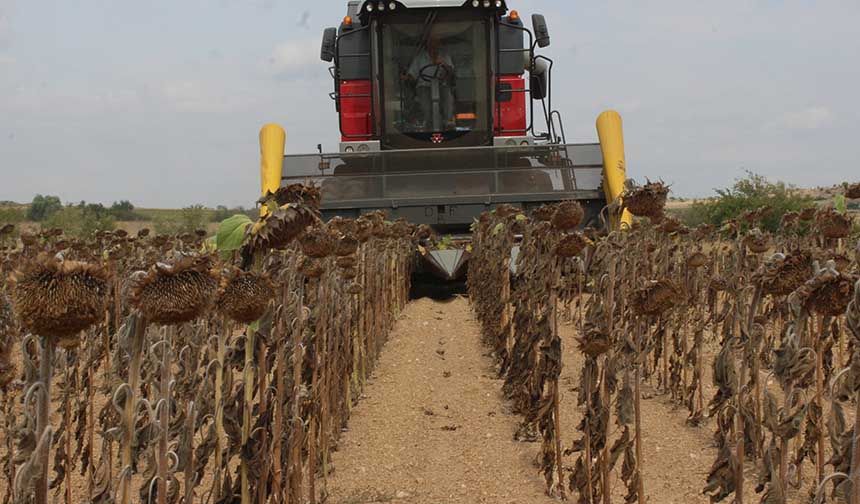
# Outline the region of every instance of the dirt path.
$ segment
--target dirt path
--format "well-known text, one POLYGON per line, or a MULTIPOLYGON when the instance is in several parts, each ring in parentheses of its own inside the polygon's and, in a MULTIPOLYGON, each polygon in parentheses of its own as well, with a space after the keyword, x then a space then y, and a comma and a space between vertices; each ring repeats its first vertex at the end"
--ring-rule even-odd
POLYGON ((471 314, 466 299, 458 299, 445 303, 422 299, 413 302, 407 307, 383 351, 372 381, 366 390, 366 398, 356 406, 337 452, 333 456, 335 472, 329 480, 330 502, 337 504, 353 504, 383 502, 424 503, 550 503, 555 501, 544 495, 543 484, 533 463, 538 445, 516 442, 511 439, 519 420, 508 412, 501 393, 501 382, 495 378, 491 359, 479 340, 479 329, 471 314))
MULTIPOLYGON (((479 329, 464 298, 444 303, 423 299, 412 302, 405 310, 384 350, 365 397, 355 408, 338 450, 333 456, 335 471, 329 479, 329 502, 336 504, 393 503, 511 503, 530 504, 559 502, 546 496, 543 482, 534 463, 540 444, 512 441, 521 417, 510 414, 487 349, 480 342, 479 329)), ((646 385, 643 412, 645 479, 648 502, 665 504, 709 502, 701 493, 706 474, 716 454, 711 444, 711 426, 692 428, 685 425, 686 414, 662 395, 652 395, 646 385)), ((573 343, 573 327, 563 325, 564 365, 562 376, 562 441, 567 448, 580 433, 575 429, 582 416, 575 402, 582 360, 573 343)), ((616 475, 612 480, 613 502, 623 502, 624 485, 616 475)), ((564 457, 565 469, 573 467, 574 457, 564 457)))

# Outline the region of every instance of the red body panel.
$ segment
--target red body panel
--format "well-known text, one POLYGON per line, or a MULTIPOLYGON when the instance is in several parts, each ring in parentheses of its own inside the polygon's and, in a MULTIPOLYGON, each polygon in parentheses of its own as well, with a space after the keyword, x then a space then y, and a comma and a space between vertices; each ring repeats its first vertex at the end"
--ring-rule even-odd
POLYGON ((372 124, 371 113, 372 109, 371 92, 371 82, 367 80, 345 80, 340 82, 339 90, 340 100, 340 114, 342 141, 357 141, 370 140, 372 133, 372 124))
POLYGON ((510 100, 499 102, 494 109, 495 117, 494 125, 496 132, 496 136, 522 136, 527 133, 526 108, 525 78, 519 75, 503 75, 499 77, 499 84, 509 84, 511 91, 509 92, 510 100))

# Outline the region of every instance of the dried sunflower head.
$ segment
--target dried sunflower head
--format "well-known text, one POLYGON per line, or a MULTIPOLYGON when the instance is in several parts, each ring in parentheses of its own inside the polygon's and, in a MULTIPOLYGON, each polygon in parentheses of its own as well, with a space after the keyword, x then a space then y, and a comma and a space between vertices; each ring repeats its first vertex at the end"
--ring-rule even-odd
POLYGON ((250 236, 248 243, 252 250, 259 251, 271 249, 284 249, 307 228, 319 220, 317 213, 310 207, 292 203, 274 207, 265 215, 260 217, 254 225, 249 227, 250 236))
POLYGON ((853 287, 856 280, 853 276, 845 275, 837 271, 833 262, 827 262, 822 269, 815 263, 815 272, 814 276, 793 292, 790 297, 797 299, 808 310, 822 315, 837 316, 844 314, 853 295, 853 287))
POLYGON ((358 238, 351 234, 343 234, 338 237, 334 252, 336 256, 341 257, 351 256, 357 252, 359 244, 358 238))
POLYGON ((305 277, 312 278, 317 278, 323 275, 325 271, 325 266, 321 260, 310 257, 305 257, 300 264, 299 270, 305 277))
POLYGON ((210 307, 219 282, 217 273, 212 270, 212 260, 210 256, 186 256, 175 260, 172 264, 158 263, 150 268, 146 273, 137 276, 130 290, 130 304, 141 312, 149 322, 166 325, 174 325, 191 321, 203 315, 210 307))
POLYGON ((692 269, 696 269, 704 266, 707 262, 707 256, 700 251, 695 251, 687 257, 686 262, 687 266, 692 269))
POLYGON ((551 222, 554 229, 564 231, 576 228, 582 221, 584 217, 584 211, 581 205, 575 201, 570 200, 558 203, 552 216, 551 222))
POLYGON ((668 234, 677 233, 683 230, 685 227, 680 220, 675 217, 671 216, 664 216, 660 221, 659 225, 657 226, 657 230, 664 234, 668 234))
POLYGON ((249 324, 261 318, 265 312, 269 302, 274 297, 274 286, 269 278, 254 272, 244 271, 237 268, 232 268, 226 274, 222 276, 215 303, 216 309, 232 320, 240 323, 249 324))
POLYGON ((354 235, 356 231, 356 224, 354 219, 346 218, 338 216, 335 216, 326 223, 326 227, 331 230, 335 234, 345 234, 354 235))
POLYGON ((817 250, 815 254, 815 259, 821 263, 825 263, 832 260, 838 272, 849 272, 851 265, 851 258, 848 254, 839 252, 834 250, 828 250, 817 250))
POLYGON ((274 200, 279 207, 291 204, 298 206, 306 206, 316 210, 320 208, 321 196, 320 189, 314 185, 292 184, 278 188, 274 193, 269 192, 257 202, 261 204, 267 204, 269 200, 274 200))
POLYGON ((570 233, 565 235, 559 240, 555 250, 556 255, 563 257, 574 257, 580 254, 591 242, 580 233, 570 233))
POLYGON ((795 211, 787 211, 781 218, 781 227, 788 228, 796 226, 800 220, 800 213, 795 211))
POLYGON ((33 248, 39 245, 40 238, 36 235, 28 232, 22 232, 20 235, 20 239, 25 249, 33 248))
POLYGON ((702 240, 712 238, 712 236, 715 231, 715 226, 708 224, 703 224, 696 227, 693 234, 694 238, 698 240, 702 240))
POLYGON ((14 308, 21 325, 28 331, 41 336, 54 339, 66 346, 77 344, 77 334, 103 319, 106 300, 108 275, 101 266, 73 261, 67 261, 59 257, 52 257, 44 254, 24 264, 11 278, 14 308))
POLYGON ((763 293, 777 296, 788 295, 807 281, 813 275, 813 262, 811 254, 806 251, 795 251, 788 254, 773 254, 759 269, 752 280, 761 285, 763 293))
POLYGON ((744 246, 752 253, 759 254, 766 252, 770 246, 770 236, 757 228, 752 228, 744 238, 743 241, 744 246))
POLYGON ((838 212, 832 208, 826 208, 818 211, 815 216, 816 226, 824 237, 832 239, 844 238, 850 235, 852 224, 850 216, 838 212))
POLYGON ((509 204, 500 204, 493 210, 493 214, 494 214, 498 217, 504 218, 522 212, 519 208, 509 204))
POLYGON ((415 237, 420 240, 427 240, 431 238, 434 234, 432 228, 426 224, 422 224, 417 227, 415 234, 415 237))
POLYGON ((722 292, 728 288, 728 282, 725 281, 725 279, 718 277, 713 277, 708 283, 708 290, 716 292, 722 292))
POLYGON ((816 214, 816 207, 806 207, 800 211, 799 219, 806 222, 811 221, 815 218, 816 214))
POLYGON ((556 209, 553 205, 545 204, 532 210, 531 215, 534 220, 539 221, 551 221, 556 209))
POLYGON ((393 222, 391 232, 392 230, 392 238, 407 238, 412 235, 414 230, 414 226, 404 219, 400 218, 393 222))
POLYGON ((661 279, 663 280, 651 281, 634 292, 632 302, 632 308, 637 315, 645 315, 654 316, 662 314, 674 306, 678 300, 680 296, 679 290, 674 283, 667 279, 661 279))
POLYGON ((306 256, 314 258, 323 258, 329 256, 335 251, 337 244, 336 237, 331 234, 325 227, 312 227, 304 232, 299 239, 302 251, 306 256))
POLYGON ((356 237, 360 243, 366 242, 372 237, 373 223, 369 218, 359 217, 355 222, 355 228, 356 237))
POLYGON ((860 199, 860 182, 851 184, 847 183, 844 183, 844 187, 845 191, 844 194, 846 198, 851 199, 860 199))
POLYGON ((654 182, 646 181, 645 185, 641 187, 634 187, 627 190, 622 197, 623 207, 630 211, 633 215, 641 217, 656 217, 662 215, 666 202, 669 190, 668 186, 660 182, 654 182))
POLYGON ((590 357, 595 358, 609 350, 611 343, 608 335, 594 324, 589 324, 586 329, 585 336, 581 338, 576 338, 577 346, 580 351, 590 357))
POLYGON ((759 222, 771 214, 772 210, 773 209, 769 206, 766 205, 755 209, 747 211, 741 214, 740 220, 748 224, 754 224, 759 222))

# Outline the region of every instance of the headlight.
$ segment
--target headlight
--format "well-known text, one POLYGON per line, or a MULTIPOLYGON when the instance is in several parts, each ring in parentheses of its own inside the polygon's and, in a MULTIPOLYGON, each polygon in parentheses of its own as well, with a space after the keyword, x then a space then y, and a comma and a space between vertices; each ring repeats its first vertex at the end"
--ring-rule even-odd
POLYGON ((502 1, 500 0, 496 0, 495 4, 496 8, 501 8, 502 4, 502 1))
POLYGON ((354 148, 351 146, 346 146, 344 150, 345 152, 350 153, 354 152, 354 148))
POLYGON ((362 144, 357 147, 358 152, 368 152, 369 150, 369 148, 367 144, 362 144))
POLYGON ((480 4, 479 0, 473 0, 472 2, 472 6, 475 7, 479 7, 480 4))
POLYGON ((529 145, 529 141, 528 140, 524 140, 520 142, 521 147, 522 146, 527 146, 529 145))
POLYGON ((368 3, 366 7, 366 9, 368 12, 372 12, 373 10, 373 5, 370 3, 368 3))
POLYGON ((491 4, 490 0, 484 0, 483 5, 485 8, 489 8, 491 4))
POLYGON ((396 6, 397 5, 393 2, 392 2, 390 3, 389 4, 389 10, 395 10, 396 6))
POLYGON ((514 146, 516 145, 516 141, 513 139, 509 139, 505 141, 505 145, 508 146, 514 146))
POLYGON ((379 11, 383 11, 385 9, 385 5, 384 2, 380 2, 377 7, 379 11))

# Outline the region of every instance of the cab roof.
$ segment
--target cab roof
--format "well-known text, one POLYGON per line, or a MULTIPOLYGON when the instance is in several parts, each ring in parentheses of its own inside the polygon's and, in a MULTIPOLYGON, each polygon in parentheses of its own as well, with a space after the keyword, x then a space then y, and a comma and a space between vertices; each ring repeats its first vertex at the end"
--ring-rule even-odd
MULTIPOLYGON (((435 8, 458 7, 462 7, 471 4, 471 0, 396 0, 402 7, 409 8, 435 8)), ((367 0, 362 3, 362 9, 368 3, 375 4, 382 0, 367 0)), ((505 7, 506 2, 502 1, 502 7, 505 7)), ((387 3, 391 0, 383 0, 387 3)))

